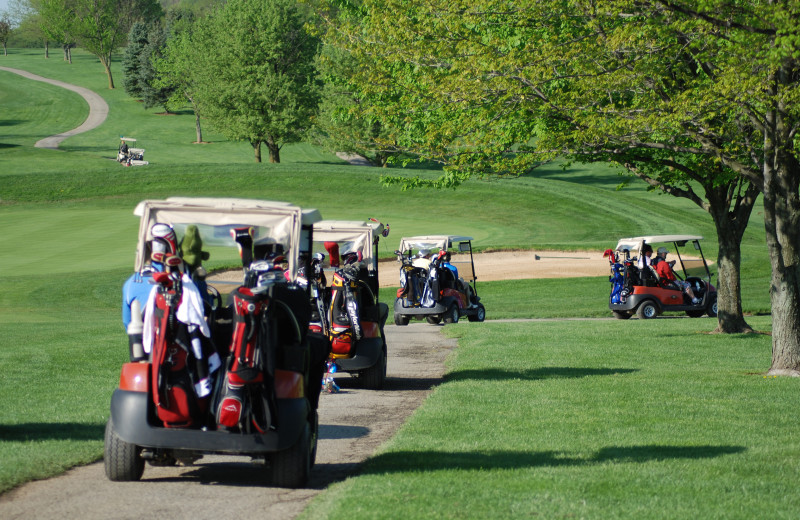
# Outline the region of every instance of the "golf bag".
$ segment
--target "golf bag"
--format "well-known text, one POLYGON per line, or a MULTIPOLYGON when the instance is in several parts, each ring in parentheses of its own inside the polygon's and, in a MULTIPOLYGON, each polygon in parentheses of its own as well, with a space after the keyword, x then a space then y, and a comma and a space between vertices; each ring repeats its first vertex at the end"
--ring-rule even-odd
POLYGON ((342 269, 335 272, 332 286, 331 309, 331 344, 333 354, 349 355, 355 342, 361 338, 362 332, 359 310, 357 278, 354 273, 342 269))
POLYGON ((612 283, 612 288, 610 296, 610 303, 615 304, 623 302, 622 295, 622 290, 623 292, 625 278, 623 272, 624 266, 619 263, 613 263, 611 269, 612 269, 612 273, 608 280, 612 283))
POLYGON ((275 349, 276 341, 274 327, 270 322, 269 317, 270 300, 266 293, 255 293, 248 287, 240 287, 233 293, 234 323, 233 334, 224 377, 220 383, 217 406, 215 411, 217 424, 220 429, 237 430, 245 433, 264 432, 274 425, 276 416, 276 408, 274 387, 275 349))
POLYGON ((153 327, 151 375, 152 393, 157 417, 167 427, 190 427, 202 425, 208 405, 208 398, 211 390, 209 358, 214 350, 213 345, 200 334, 198 328, 178 320, 178 310, 183 298, 183 286, 180 273, 156 273, 154 278, 158 284, 155 290, 154 300, 148 303, 150 316, 149 320, 153 327))

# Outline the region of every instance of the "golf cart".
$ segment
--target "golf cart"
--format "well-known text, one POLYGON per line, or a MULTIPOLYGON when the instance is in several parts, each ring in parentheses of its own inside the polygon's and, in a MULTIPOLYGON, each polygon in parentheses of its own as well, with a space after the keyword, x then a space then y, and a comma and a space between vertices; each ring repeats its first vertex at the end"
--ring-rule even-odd
POLYGON ((652 319, 665 312, 684 312, 691 317, 706 315, 714 318, 717 314, 717 290, 711 283, 711 275, 700 245, 703 236, 687 235, 659 235, 627 238, 620 239, 614 251, 608 250, 603 254, 609 258, 612 273, 609 279, 612 285, 608 306, 617 319, 628 319, 635 313, 640 319, 652 319), (658 262, 655 252, 659 246, 666 246, 670 254, 677 256, 672 268, 676 277, 687 282, 698 303, 692 303, 691 298, 675 284, 660 278, 653 264, 641 269, 636 265, 648 246, 654 253, 652 263, 658 262))
POLYGON ((134 271, 143 277, 152 276, 148 299, 142 316, 132 312, 131 324, 138 323, 141 358, 131 349, 131 362, 123 364, 118 388, 113 392, 105 437, 105 473, 111 481, 135 481, 141 479, 145 464, 164 465, 195 461, 206 454, 245 455, 262 460, 274 486, 299 487, 306 484, 316 454, 320 384, 331 345, 325 337, 309 332, 309 292, 296 283, 300 253, 312 249, 313 223, 321 219, 318 210, 304 210, 288 203, 241 199, 189 198, 176 197, 163 200, 145 200, 138 204, 133 214, 141 217, 134 271), (242 265, 241 282, 230 282, 233 290, 205 277, 204 268, 192 266, 188 253, 190 238, 203 259, 213 259, 221 266, 242 265), (207 295, 198 288, 207 285, 207 295), (228 305, 222 304, 226 292, 228 305))
POLYGON ((126 166, 140 166, 150 164, 144 158, 145 149, 132 147, 131 144, 137 141, 135 138, 124 137, 120 137, 120 147, 119 145, 117 160, 126 166))
POLYGON ((364 388, 381 389, 385 381, 387 365, 387 349, 383 327, 388 317, 388 304, 379 302, 378 267, 377 248, 381 236, 388 236, 389 229, 376 220, 365 221, 344 221, 324 220, 314 224, 314 259, 318 267, 312 281, 312 295, 317 294, 312 303, 312 309, 319 309, 315 314, 312 310, 311 330, 324 334, 330 338, 331 346, 330 362, 335 364, 335 370, 355 374, 364 388), (328 253, 332 283, 328 288, 322 262, 328 253))
POLYGON ((429 324, 448 323, 457 323, 460 317, 466 316, 470 322, 482 322, 485 318, 485 309, 477 294, 473 254, 471 245, 472 237, 451 235, 402 237, 399 248, 395 253, 401 263, 400 279, 401 285, 394 304, 394 320, 396 325, 407 325, 411 319, 425 319, 429 324), (470 277, 466 280, 460 276, 457 265, 462 265, 461 273, 470 277), (455 246, 457 250, 451 252, 450 248, 455 246))

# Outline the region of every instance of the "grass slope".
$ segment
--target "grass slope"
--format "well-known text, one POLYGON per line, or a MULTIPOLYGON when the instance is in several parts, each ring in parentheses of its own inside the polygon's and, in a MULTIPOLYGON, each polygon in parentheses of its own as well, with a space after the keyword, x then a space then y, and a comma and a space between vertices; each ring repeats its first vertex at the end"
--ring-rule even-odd
MULTIPOLYGON (((523 178, 468 182, 459 190, 406 192, 380 184, 382 170, 347 166, 333 155, 303 144, 284 147, 281 165, 254 164, 248 144, 228 142, 206 127, 207 145, 195 145, 192 114, 160 115, 161 109, 145 110, 120 89, 109 91, 97 59, 77 51, 73 66, 31 50, 13 50, 0 63, 87 87, 101 94, 111 106, 109 120, 97 130, 64 141, 61 151, 35 150, 34 141, 78 125, 87 111, 75 94, 0 71, 0 177, 0 285, 0 369, 5 375, 0 390, 0 491, 101 457, 103 427, 120 365, 127 357, 127 342, 120 323, 120 287, 131 268, 138 222, 131 213, 138 200, 179 195, 266 198, 319 208, 326 219, 378 218, 391 224, 392 234, 381 243, 381 256, 389 256, 403 235, 433 233, 471 234, 481 249, 606 249, 620 236, 668 232, 700 233, 709 238, 704 250, 713 258, 716 246, 710 217, 685 201, 649 193, 638 183, 618 192, 618 173, 601 165, 563 168, 550 164, 523 178), (112 160, 121 134, 140 138, 151 166, 125 169, 112 160)), ((671 507, 679 518, 694 506, 714 517, 731 510, 741 517, 754 511, 757 493, 770 486, 770 511, 776 518, 796 509, 794 494, 783 490, 797 475, 790 417, 783 412, 787 400, 796 396, 795 382, 749 375, 765 370, 769 361, 768 337, 717 337, 698 333, 713 330, 714 320, 592 321, 462 324, 444 330, 461 336, 446 382, 362 474, 331 489, 311 510, 312 516, 376 518, 384 511, 419 516, 484 517, 497 510, 499 516, 667 516, 671 507)), ((480 283, 479 290, 490 318, 607 317, 608 280, 601 278, 480 283)), ((743 244, 743 303, 747 312, 769 312, 769 271, 760 214, 755 214, 743 244)), ((769 329, 769 317, 750 318, 756 328, 769 329)), ((392 290, 386 289, 381 299, 392 302, 392 290)))

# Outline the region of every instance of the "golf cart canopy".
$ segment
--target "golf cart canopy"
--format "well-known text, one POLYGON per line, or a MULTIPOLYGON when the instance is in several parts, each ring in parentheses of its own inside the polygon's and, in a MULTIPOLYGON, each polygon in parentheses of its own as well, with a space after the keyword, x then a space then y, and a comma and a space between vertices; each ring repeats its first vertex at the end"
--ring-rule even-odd
POLYGON ((418 250, 422 249, 433 250, 433 249, 446 250, 450 248, 455 243, 466 242, 470 242, 473 238, 469 236, 447 235, 431 235, 429 236, 423 236, 405 237, 401 239, 399 250, 404 253, 410 250, 418 250))
POLYGON ((364 262, 372 271, 373 267, 373 246, 379 239, 384 229, 383 223, 372 221, 357 221, 323 220, 313 224, 313 238, 315 243, 332 242, 338 243, 342 254, 355 251, 361 251, 364 262))
POLYGON ((669 243, 684 243, 690 241, 695 241, 702 240, 704 236, 694 235, 656 235, 652 236, 644 236, 627 238, 623 238, 619 240, 615 250, 619 252, 628 251, 639 255, 644 244, 669 243))
POLYGON ((147 243, 152 240, 151 229, 155 223, 171 224, 180 240, 185 235, 186 227, 193 224, 198 227, 204 246, 221 246, 238 247, 230 232, 233 228, 252 227, 254 244, 282 244, 286 251, 285 255, 289 265, 288 269, 292 280, 296 277, 300 249, 311 245, 307 243, 301 243, 301 237, 306 241, 308 235, 302 231, 322 219, 317 209, 304 210, 290 203, 232 198, 202 198, 172 197, 165 200, 146 200, 139 203, 134 211, 135 215, 141 217, 135 265, 136 272, 140 272, 146 261, 147 243))

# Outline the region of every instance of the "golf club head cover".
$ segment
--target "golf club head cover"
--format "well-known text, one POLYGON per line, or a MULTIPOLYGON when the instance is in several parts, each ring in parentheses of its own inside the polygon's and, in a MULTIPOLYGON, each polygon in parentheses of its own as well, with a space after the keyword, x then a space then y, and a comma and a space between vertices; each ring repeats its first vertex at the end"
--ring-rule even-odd
POLYGON ((240 258, 242 259, 242 264, 245 268, 249 267, 253 260, 253 239, 254 229, 251 227, 242 227, 240 228, 233 228, 230 232, 239 249, 240 258))

